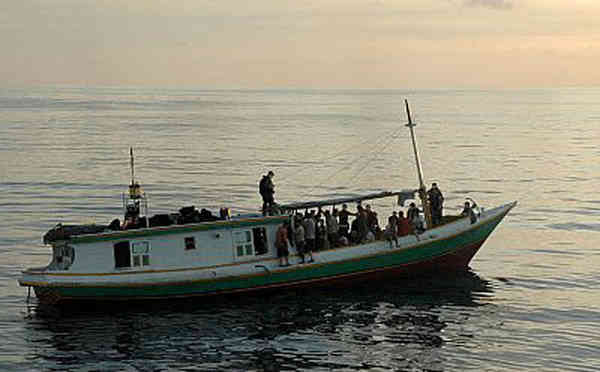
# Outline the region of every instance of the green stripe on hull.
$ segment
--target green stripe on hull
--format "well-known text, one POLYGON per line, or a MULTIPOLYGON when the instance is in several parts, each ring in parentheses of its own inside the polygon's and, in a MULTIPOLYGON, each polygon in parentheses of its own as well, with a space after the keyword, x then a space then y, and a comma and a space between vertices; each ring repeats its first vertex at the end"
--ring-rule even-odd
POLYGON ((170 284, 141 286, 87 287, 82 286, 66 287, 51 287, 57 290, 62 298, 68 298, 75 299, 79 298, 108 299, 131 298, 160 298, 189 296, 249 289, 268 286, 274 286, 302 281, 333 277, 346 274, 350 274, 426 261, 458 250, 469 245, 482 242, 488 237, 504 216, 500 216, 474 229, 440 241, 433 241, 422 246, 400 251, 385 253, 374 256, 318 265, 293 266, 291 270, 242 278, 227 278, 210 281, 186 282, 170 284))

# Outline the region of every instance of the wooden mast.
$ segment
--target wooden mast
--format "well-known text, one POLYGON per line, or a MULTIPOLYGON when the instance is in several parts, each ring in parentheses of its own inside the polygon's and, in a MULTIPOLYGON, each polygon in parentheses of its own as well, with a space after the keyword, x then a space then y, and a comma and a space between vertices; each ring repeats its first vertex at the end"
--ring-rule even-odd
POLYGON ((427 226, 429 228, 433 227, 431 210, 429 202, 427 195, 420 162, 417 147, 416 140, 413 128, 417 125, 412 122, 408 102, 405 98, 405 103, 408 120, 408 124, 405 126, 409 127, 411 136, 414 153, 418 176, 419 182, 419 196, 421 200, 427 226))

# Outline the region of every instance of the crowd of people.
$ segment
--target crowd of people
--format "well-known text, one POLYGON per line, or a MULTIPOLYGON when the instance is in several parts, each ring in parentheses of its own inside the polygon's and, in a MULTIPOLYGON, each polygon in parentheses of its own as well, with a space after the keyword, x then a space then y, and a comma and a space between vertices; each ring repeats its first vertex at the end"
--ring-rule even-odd
MULTIPOLYGON (((292 219, 281 226, 277 232, 276 245, 282 266, 290 265, 287 259, 288 253, 288 246, 295 247, 303 263, 306 259, 312 263, 312 252, 337 247, 365 243, 376 240, 385 239, 398 245, 398 237, 414 234, 418 239, 420 234, 425 231, 425 222, 421 211, 414 202, 409 205, 405 215, 404 211, 393 211, 384 228, 380 227, 377 213, 367 203, 364 207, 359 202, 354 213, 349 210, 347 204, 343 204, 340 211, 335 206, 330 209, 305 210, 303 214, 297 211, 292 219), (350 215, 354 219, 350 223, 350 215)), ((433 226, 441 225, 442 221, 444 197, 437 184, 433 183, 431 189, 426 192, 430 207, 433 226)), ((269 171, 259 182, 259 192, 263 200, 262 212, 267 216, 275 205, 274 196, 273 172, 269 171)))
POLYGON ((343 204, 341 210, 335 208, 327 209, 305 210, 304 213, 296 212, 290 221, 281 225, 276 235, 276 245, 282 266, 290 265, 286 258, 289 254, 288 246, 295 248, 303 264, 307 260, 313 262, 312 252, 350 245, 366 243, 384 238, 395 242, 398 246, 398 237, 409 235, 417 235, 422 233, 423 224, 421 212, 412 202, 405 215, 403 211, 395 212, 387 219, 387 224, 384 228, 380 228, 378 214, 368 205, 358 204, 354 213, 349 210, 347 204, 343 204), (350 216, 354 217, 350 224, 350 216))

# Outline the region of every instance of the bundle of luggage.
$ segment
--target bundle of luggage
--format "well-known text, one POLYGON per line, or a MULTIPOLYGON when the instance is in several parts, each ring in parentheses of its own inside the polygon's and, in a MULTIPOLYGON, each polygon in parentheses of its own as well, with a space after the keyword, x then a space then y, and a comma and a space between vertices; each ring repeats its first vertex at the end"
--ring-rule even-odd
POLYGON ((43 240, 44 244, 56 241, 64 240, 68 240, 72 236, 91 234, 95 234, 100 233, 105 231, 109 228, 104 225, 89 224, 81 225, 64 225, 59 223, 43 235, 43 240))

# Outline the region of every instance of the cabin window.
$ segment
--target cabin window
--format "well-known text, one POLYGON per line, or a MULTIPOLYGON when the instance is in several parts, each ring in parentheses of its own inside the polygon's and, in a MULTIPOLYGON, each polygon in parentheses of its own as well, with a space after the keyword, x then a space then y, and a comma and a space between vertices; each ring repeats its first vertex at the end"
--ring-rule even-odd
POLYGON ((150 265, 150 246, 148 241, 143 241, 141 242, 136 242, 132 243, 131 255, 132 257, 134 267, 138 266, 146 266, 150 265))
POLYGON ((258 255, 266 254, 268 250, 266 234, 266 229, 263 227, 259 227, 257 228, 253 228, 252 232, 253 236, 255 254, 258 255))
POLYGON ((114 245, 115 268, 131 267, 131 262, 130 245, 128 241, 122 241, 115 244, 114 245))
POLYGON ((252 235, 251 231, 238 231, 234 233, 234 244, 237 256, 239 257, 253 255, 254 251, 252 241, 252 235))
POLYGON ((195 238, 193 237, 187 237, 184 239, 185 243, 185 250, 191 250, 196 249, 195 240, 195 238))

